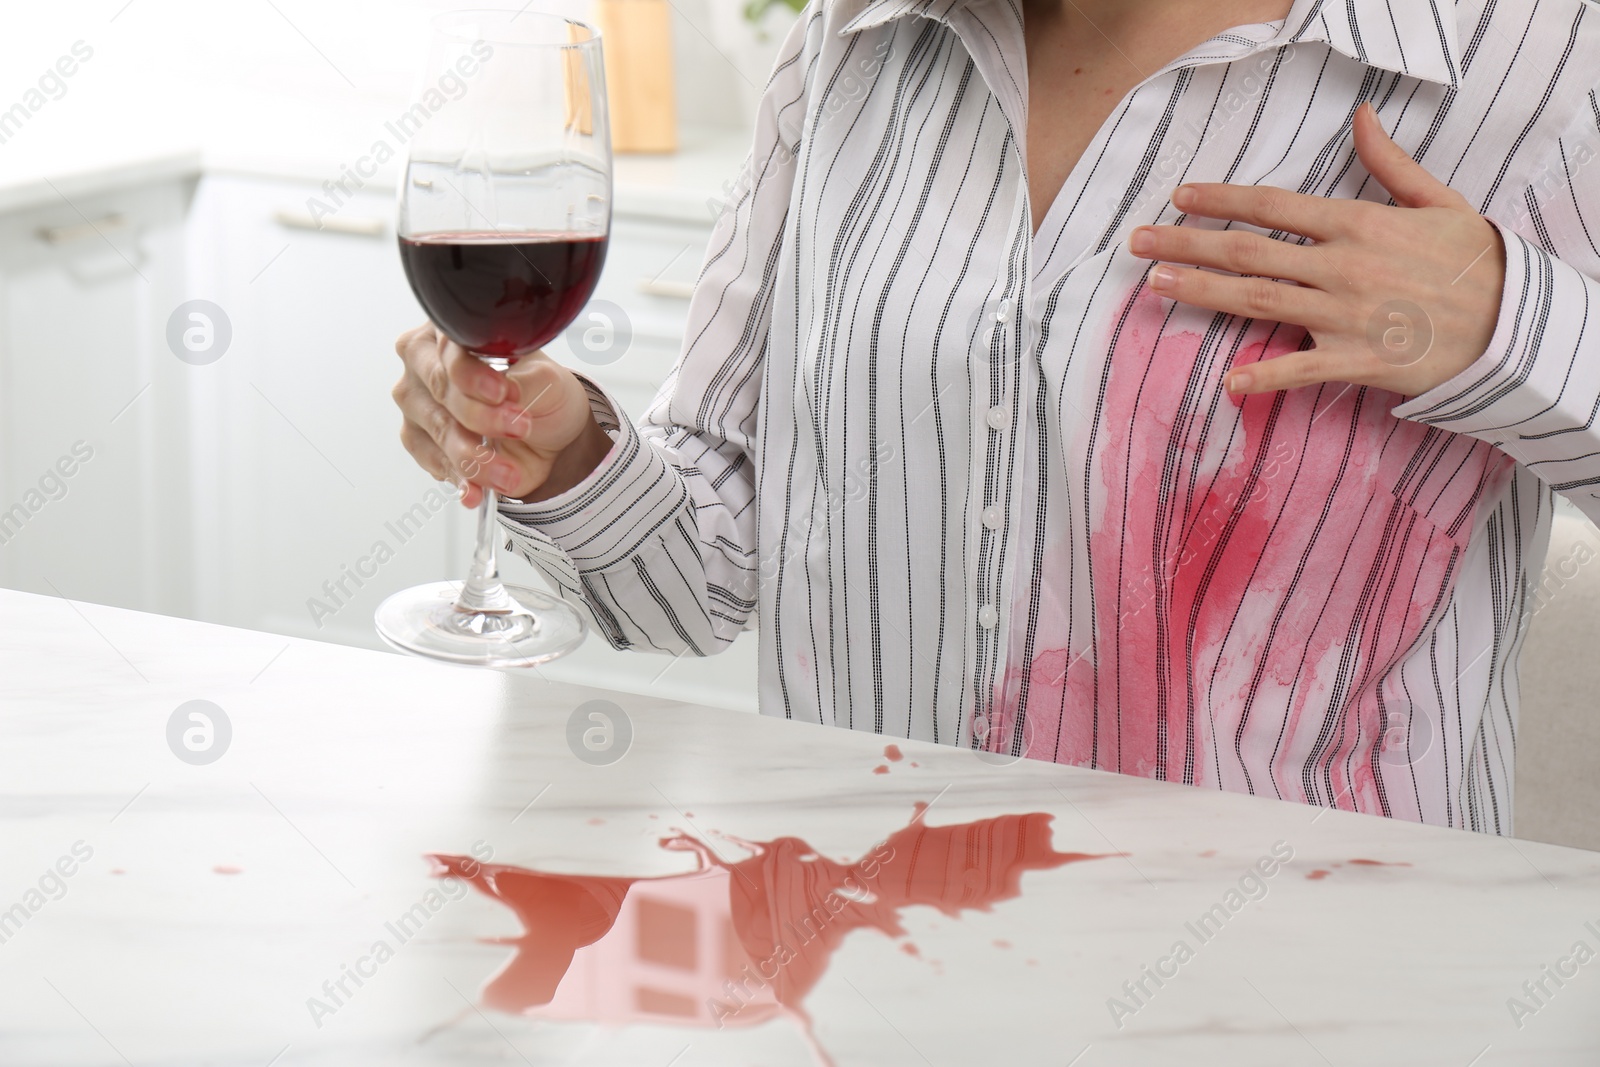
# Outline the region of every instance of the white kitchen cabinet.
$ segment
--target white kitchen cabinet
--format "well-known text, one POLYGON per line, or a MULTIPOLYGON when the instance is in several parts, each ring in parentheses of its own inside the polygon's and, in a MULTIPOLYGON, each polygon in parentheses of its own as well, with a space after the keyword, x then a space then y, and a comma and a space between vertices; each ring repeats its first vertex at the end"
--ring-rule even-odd
MULTIPOLYGON (((473 518, 409 460, 398 441, 399 417, 388 393, 400 370, 391 342, 423 317, 404 280, 395 247, 393 193, 377 184, 348 200, 323 228, 308 228, 307 198, 321 193, 320 181, 229 172, 201 174, 195 160, 174 158, 161 167, 57 183, 64 196, 30 195, 0 212, 0 585, 298 636, 380 648, 371 617, 381 598, 405 586, 463 576, 473 518), (179 357, 168 334, 175 317, 180 349, 185 330, 202 328, 211 350, 179 357)), ((642 416, 680 349, 690 289, 703 255, 711 221, 625 209, 616 216, 608 263, 591 310, 610 315, 619 306, 631 322, 630 339, 617 358, 596 364, 558 338, 549 352, 612 389, 630 419, 642 416)), ((747 634, 726 654, 704 661, 615 652, 596 634, 576 654, 541 669, 545 675, 730 707, 755 708, 756 638, 747 634)), ((525 561, 502 556, 510 580, 546 584, 525 561)))
MULTIPOLYGON (((0 582, 12 588, 170 614, 188 614, 192 606, 186 410, 190 367, 172 356, 164 341, 167 314, 182 300, 183 227, 193 188, 193 179, 169 178, 98 192, 61 180, 45 200, 0 214, 0 582)), ((98 640, 85 623, 85 640, 98 640)))
POLYGON ((190 292, 220 305, 232 328, 229 351, 195 378, 192 423, 201 448, 196 450, 198 613, 204 619, 300 636, 372 645, 371 614, 387 590, 445 577, 452 568, 457 505, 438 506, 443 491, 407 458, 398 442, 399 416, 388 393, 401 368, 391 342, 421 318, 400 270, 394 244, 392 197, 368 192, 353 198, 324 229, 305 228, 310 183, 209 175, 203 180, 190 224, 190 292))
MULTIPOLYGON (((423 317, 404 280, 395 247, 392 193, 366 190, 346 203, 327 228, 307 230, 307 198, 320 192, 311 182, 220 174, 203 179, 190 223, 189 296, 212 300, 224 310, 233 333, 227 354, 193 376, 196 614, 205 620, 379 648, 372 612, 387 594, 410 585, 463 576, 471 541, 471 516, 453 502, 433 511, 441 490, 409 460, 398 441, 399 417, 388 393, 400 370, 391 340, 423 317)), ((559 339, 548 351, 613 390, 631 418, 641 416, 679 350, 690 284, 699 267, 710 228, 619 213, 598 300, 619 304, 632 321, 632 339, 621 357, 602 365, 584 362, 559 339)), ((551 679, 584 681, 728 707, 755 708, 756 638, 748 634, 721 657, 677 661, 642 653, 618 653, 594 633, 578 653, 540 669, 551 679)), ((543 586, 544 579, 522 560, 501 553, 507 579, 543 586)))

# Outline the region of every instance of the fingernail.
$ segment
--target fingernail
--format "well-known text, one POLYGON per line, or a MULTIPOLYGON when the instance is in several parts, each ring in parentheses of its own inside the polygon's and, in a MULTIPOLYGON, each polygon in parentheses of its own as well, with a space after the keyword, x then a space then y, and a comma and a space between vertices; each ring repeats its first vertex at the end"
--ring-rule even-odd
POLYGON ((1158 266, 1150 272, 1150 283, 1153 288, 1162 289, 1168 289, 1175 286, 1177 279, 1176 272, 1168 266, 1158 266))
POLYGON ((1189 185, 1181 185, 1173 192, 1171 200, 1174 205, 1181 209, 1186 209, 1193 205, 1196 195, 1195 190, 1189 185))
POLYGON ((1235 371, 1228 377, 1226 387, 1230 393, 1236 393, 1249 388, 1252 384, 1252 376, 1246 371, 1235 371))
POLYGON ((524 412, 516 412, 507 421, 508 430, 512 435, 520 437, 525 435, 532 429, 531 417, 524 412))
POLYGON ((497 404, 504 401, 507 391, 507 384, 503 376, 496 373, 491 373, 480 378, 480 389, 484 399, 491 403, 497 404))
POLYGON ((490 471, 490 480, 495 489, 503 493, 511 493, 517 488, 518 476, 514 468, 505 464, 495 464, 490 471))
POLYGON ((1156 244, 1154 234, 1147 228, 1141 227, 1134 230, 1130 239, 1130 250, 1135 254, 1147 254, 1153 252, 1156 244))

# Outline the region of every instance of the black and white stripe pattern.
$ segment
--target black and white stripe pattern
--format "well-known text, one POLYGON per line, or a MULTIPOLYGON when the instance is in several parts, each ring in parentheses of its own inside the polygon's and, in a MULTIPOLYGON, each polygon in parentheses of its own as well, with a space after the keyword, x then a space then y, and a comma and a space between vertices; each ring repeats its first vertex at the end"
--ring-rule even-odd
POLYGON ((744 196, 718 223, 694 298, 683 355, 637 429, 598 386, 590 394, 617 447, 592 478, 556 500, 501 508, 514 547, 587 608, 615 647, 709 655, 757 627, 764 713, 1500 833, 1510 831, 1519 643, 1548 536, 1552 486, 1600 518, 1600 10, 1585 0, 1295 0, 1287 20, 1222 33, 1144 80, 1112 113, 1033 235, 1022 159, 1027 99, 1021 10, 1015 0, 813 1, 785 45, 760 113, 744 196), (1505 302, 1491 349, 1456 381, 1407 403, 1375 390, 1329 386, 1234 402, 1220 387, 1230 365, 1307 346, 1303 328, 1225 317, 1153 297, 1124 242, 1136 224, 1221 225, 1175 213, 1167 196, 1183 180, 1276 185, 1316 196, 1388 200, 1354 155, 1349 120, 1369 99, 1398 143, 1500 225, 1510 254, 1505 302))

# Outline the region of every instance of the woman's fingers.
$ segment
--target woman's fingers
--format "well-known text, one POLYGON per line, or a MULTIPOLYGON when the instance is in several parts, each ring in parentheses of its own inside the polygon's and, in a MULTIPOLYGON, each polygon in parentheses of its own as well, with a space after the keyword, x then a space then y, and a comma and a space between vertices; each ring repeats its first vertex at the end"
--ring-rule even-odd
POLYGON ((521 358, 508 375, 500 374, 442 336, 430 324, 405 333, 395 346, 407 369, 393 390, 393 397, 403 414, 402 442, 418 464, 438 478, 451 480, 463 488, 462 503, 474 507, 486 486, 510 497, 525 497, 544 485, 561 453, 594 426, 588 394, 580 379, 540 351, 521 358))
MULTIPOLYGON (((506 375, 497 371, 453 342, 440 336, 440 352, 446 375, 448 385, 465 398, 488 405, 515 404, 520 401, 515 383, 509 381, 506 375)), ((442 401, 445 396, 435 393, 442 401)))
POLYGON ((520 485, 524 479, 511 463, 497 458, 493 448, 485 445, 483 432, 466 426, 436 395, 435 388, 451 396, 443 351, 437 332, 429 324, 402 335, 395 346, 407 369, 392 390, 392 397, 403 414, 402 443, 421 467, 440 480, 448 480, 464 488, 464 502, 477 497, 471 486, 492 485, 496 488, 520 485))
MULTIPOLYGON (((430 323, 402 335, 396 346, 414 391, 424 393, 447 411, 458 422, 479 436, 503 437, 520 435, 528 430, 530 424, 521 415, 517 386, 446 338, 430 323)), ((431 432, 437 441, 440 437, 439 432, 431 432)))
POLYGON ((504 482, 495 484, 495 488, 502 496, 513 499, 520 499, 537 491, 549 478, 555 457, 516 440, 501 440, 492 442, 495 466, 503 464, 510 475, 504 482))
POLYGON ((1151 270, 1147 277, 1150 288, 1159 295, 1185 303, 1245 318, 1304 326, 1313 332, 1336 329, 1342 324, 1338 303, 1321 290, 1262 277, 1235 277, 1195 268, 1184 268, 1162 263, 1151 270))
POLYGON ((1187 214, 1248 223, 1267 231, 1292 232, 1320 242, 1327 242, 1341 235, 1350 218, 1350 213, 1330 205, 1330 200, 1274 187, 1219 183, 1186 183, 1175 190, 1171 198, 1174 206, 1187 214))
POLYGON ((538 351, 524 357, 511 369, 510 376, 524 399, 519 409, 529 421, 529 430, 515 436, 533 452, 548 460, 552 459, 587 430, 593 419, 588 394, 582 383, 572 371, 538 351))
POLYGON ((528 432, 532 425, 522 411, 517 386, 501 374, 447 339, 442 339, 437 346, 437 364, 424 355, 420 357, 422 376, 431 396, 446 408, 459 423, 480 436, 499 437, 518 437, 528 432))
POLYGON ((1199 227, 1140 226, 1130 234, 1129 249, 1139 258, 1212 268, 1246 276, 1288 279, 1303 285, 1324 288, 1340 280, 1335 269, 1324 252, 1314 247, 1278 240, 1245 230, 1212 230, 1199 227))
POLYGON ((430 474, 437 482, 460 482, 453 474, 450 461, 438 444, 416 423, 407 419, 402 422, 401 435, 402 445, 420 467, 430 474))
MULTIPOLYGON (((445 480, 493 485, 497 488, 516 481, 516 472, 508 469, 508 464, 497 462, 494 449, 483 441, 483 435, 466 428, 443 406, 424 390, 409 384, 408 379, 402 379, 394 394, 408 426, 416 429, 403 431, 403 441, 408 444, 420 435, 431 441, 443 458, 447 469, 445 480)), ((421 461, 416 450, 411 453, 421 461)))

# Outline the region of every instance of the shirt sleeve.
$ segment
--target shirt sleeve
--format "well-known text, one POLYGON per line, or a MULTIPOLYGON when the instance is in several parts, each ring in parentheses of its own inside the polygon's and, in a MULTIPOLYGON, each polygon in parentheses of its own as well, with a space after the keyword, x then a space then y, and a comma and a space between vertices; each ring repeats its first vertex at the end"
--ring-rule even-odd
POLYGON ((508 546, 547 575, 562 597, 586 609, 612 647, 704 656, 724 650, 754 620, 757 604, 756 491, 753 458, 772 301, 807 97, 823 9, 815 0, 788 34, 761 103, 751 153, 725 201, 710 204, 718 216, 689 308, 685 346, 643 420, 636 428, 603 387, 583 378, 597 422, 613 437, 613 447, 594 472, 563 494, 534 503, 502 501, 499 516, 510 537, 508 546))
POLYGON ((1496 445, 1580 508, 1593 521, 1600 522, 1600 258, 1600 98, 1592 91, 1581 113, 1525 193, 1511 220, 1490 219, 1503 236, 1507 255, 1505 286, 1495 332, 1485 354, 1453 379, 1393 409, 1393 415, 1466 434, 1496 445))

